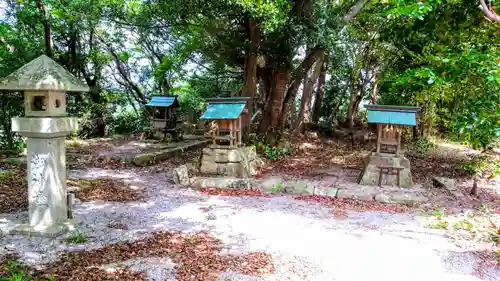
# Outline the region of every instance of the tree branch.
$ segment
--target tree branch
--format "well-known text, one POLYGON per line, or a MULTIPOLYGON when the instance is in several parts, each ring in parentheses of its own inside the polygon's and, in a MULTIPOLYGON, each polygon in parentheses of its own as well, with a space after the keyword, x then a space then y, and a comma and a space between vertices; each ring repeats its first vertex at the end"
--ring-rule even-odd
POLYGON ((479 0, 480 4, 480 8, 485 14, 487 18, 493 21, 500 22, 500 15, 499 15, 492 9, 491 4, 489 0, 479 0))
POLYGON ((344 21, 349 22, 355 17, 364 6, 366 4, 371 1, 369 0, 358 0, 348 13, 344 16, 344 21))

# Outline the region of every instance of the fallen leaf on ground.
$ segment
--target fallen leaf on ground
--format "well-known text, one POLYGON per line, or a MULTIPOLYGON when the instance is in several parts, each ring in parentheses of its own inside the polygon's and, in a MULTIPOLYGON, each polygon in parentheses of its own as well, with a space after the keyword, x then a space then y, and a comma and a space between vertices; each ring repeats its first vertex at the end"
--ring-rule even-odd
POLYGON ((375 201, 368 201, 358 200, 343 198, 334 198, 323 196, 308 195, 306 196, 298 196, 294 198, 298 200, 302 200, 310 202, 323 204, 327 206, 332 207, 336 210, 351 210, 363 212, 368 211, 376 211, 394 213, 406 213, 419 208, 419 204, 409 204, 405 205, 399 204, 388 204, 382 203, 375 201))
POLYGON ((103 179, 88 179, 68 180, 68 186, 76 187, 76 197, 83 202, 98 200, 117 202, 131 202, 143 200, 145 197, 142 191, 130 189, 124 182, 112 179, 107 178, 103 179))
POLYGON ((500 250, 494 251, 490 250, 488 251, 479 251, 473 252, 478 259, 474 265, 473 264, 474 270, 474 274, 481 279, 485 279, 486 273, 487 275, 488 270, 492 269, 496 269, 496 270, 500 269, 500 250))
POLYGON ((229 196, 249 196, 264 197, 268 197, 271 195, 268 195, 257 189, 237 188, 200 188, 199 191, 200 192, 204 194, 210 195, 229 196))
POLYGON ((23 211, 27 210, 28 206, 28 199, 27 176, 26 169, 15 167, 9 167, 9 170, 0 174, 0 213, 14 213, 23 211))
MULTIPOLYGON (((114 280, 127 281, 147 280, 145 274, 132 272, 130 268, 124 267, 110 272, 103 269, 105 265, 113 264, 139 258, 158 257, 168 257, 179 266, 176 272, 176 280, 183 281, 201 280, 206 281, 215 281, 222 272, 239 272, 243 274, 258 276, 275 272, 272 255, 261 252, 254 252, 239 256, 221 255, 221 242, 206 232, 202 232, 192 235, 179 232, 158 232, 147 238, 141 240, 110 245, 98 249, 94 249, 78 252, 72 252, 64 254, 59 261, 46 265, 43 269, 37 270, 35 276, 42 278, 53 276, 55 280, 92 281, 114 280)), ((5 261, 0 260, 0 273, 4 275, 5 261)))

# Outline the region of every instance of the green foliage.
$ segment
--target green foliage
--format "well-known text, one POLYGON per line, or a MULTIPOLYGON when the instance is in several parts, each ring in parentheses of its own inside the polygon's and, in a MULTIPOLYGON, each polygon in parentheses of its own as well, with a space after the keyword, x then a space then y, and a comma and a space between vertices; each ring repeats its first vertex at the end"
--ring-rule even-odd
POLYGON ((483 153, 480 154, 474 155, 471 156, 471 160, 462 164, 461 163, 461 167, 469 172, 476 177, 481 178, 491 177, 495 176, 500 175, 500 162, 494 156, 483 153))
POLYGON ((447 221, 443 220, 437 220, 433 223, 429 224, 426 225, 427 228, 436 229, 447 229, 449 225, 449 223, 447 221))
MULTIPOLYGON (((344 17, 357 1, 230 0, 226 1, 118 1, 114 0, 70 1, 45 0, 53 43, 53 58, 91 87, 90 93, 69 95, 69 113, 80 118, 79 137, 102 136, 107 129, 109 133, 140 132, 146 120, 143 106, 152 94, 171 94, 179 96, 181 112, 199 115, 207 97, 228 96, 242 89, 247 58, 251 50, 249 23, 254 21, 260 33, 256 53, 263 64, 258 69, 258 91, 255 104, 268 104, 269 93, 261 90, 278 69, 291 77, 302 72, 298 67, 303 60, 296 57, 306 46, 323 48, 330 55, 329 80, 326 86, 323 110, 325 124, 340 123, 346 114, 349 95, 354 94, 366 100, 375 82, 366 77, 379 73, 382 78, 378 94, 380 103, 417 105, 422 107, 422 121, 461 136, 474 147, 489 147, 500 135, 499 121, 500 83, 498 61, 500 50, 495 41, 499 36, 498 28, 485 20, 475 1, 457 0, 384 0, 368 1, 360 12, 347 24, 344 17)), ((0 77, 3 77, 44 52, 44 35, 43 22, 36 1, 7 1, 4 18, 0 19, 0 77)), ((10 130, 10 118, 22 115, 22 98, 20 93, 0 94, 0 145, 10 150, 22 144, 10 130)), ((265 149, 273 160, 283 154, 272 148, 265 149)))
POLYGON ((496 59, 500 54, 500 50, 495 42, 500 33, 494 25, 485 20, 475 1, 443 0, 441 5, 436 5, 440 1, 425 1, 409 5, 422 7, 428 4, 432 7, 424 12, 422 21, 414 21, 415 15, 408 11, 401 12, 410 16, 408 20, 391 21, 382 32, 381 38, 396 46, 400 55, 397 65, 385 73, 381 85, 382 103, 401 105, 414 104, 422 107, 421 121, 431 126, 438 125, 442 130, 458 134, 474 147, 487 147, 500 136, 500 112, 497 105, 500 101, 500 91, 498 63, 496 59))
POLYGON ((257 152, 262 154, 268 159, 272 161, 277 161, 290 154, 290 149, 287 144, 284 142, 277 146, 271 146, 265 141, 263 137, 252 134, 248 137, 247 143, 256 147, 257 152))
POLYGON ((463 230, 472 231, 473 229, 473 224, 466 219, 462 219, 462 220, 456 222, 452 224, 453 229, 458 230, 463 230))
POLYGON ((231 0, 235 3, 239 5, 243 8, 243 11, 249 12, 252 17, 258 19, 263 22, 263 32, 271 32, 275 31, 284 26, 288 23, 289 19, 289 13, 292 7, 291 3, 287 0, 231 0))
POLYGON ((0 280, 5 281, 52 281, 56 280, 54 278, 44 279, 40 279, 37 277, 30 274, 26 274, 21 265, 15 260, 9 260, 7 263, 7 270, 6 275, 0 275, 0 280))
POLYGON ((442 209, 436 209, 432 211, 432 215, 434 219, 433 223, 432 223, 425 226, 432 229, 447 229, 449 225, 448 221, 447 221, 444 219, 445 215, 445 210, 441 208, 442 209))
POLYGON ((73 232, 75 233, 71 233, 71 235, 67 238, 65 240, 66 243, 71 244, 83 244, 87 242, 87 240, 88 240, 86 235, 80 232, 73 232))
POLYGON ((282 188, 281 184, 280 183, 276 183, 278 184, 275 184, 272 188, 270 192, 272 193, 270 194, 275 194, 279 192, 282 188))
POLYGON ((265 154, 268 159, 272 161, 274 161, 279 160, 288 155, 288 151, 286 149, 278 147, 273 147, 269 145, 266 145, 265 148, 265 154))
POLYGON ((114 116, 109 125, 111 133, 119 134, 123 134, 138 133, 143 132, 144 128, 148 126, 149 120, 147 115, 136 112, 132 109, 127 109, 120 112, 114 116))
POLYGON ((413 142, 412 146, 412 150, 420 154, 426 154, 430 152, 436 148, 437 146, 435 142, 431 139, 427 137, 420 137, 415 141, 413 142))
POLYGON ((432 214, 436 219, 440 220, 444 217, 445 213, 445 209, 441 208, 439 209, 437 209, 433 210, 432 214))
POLYGON ((420 20, 424 20, 424 16, 430 12, 434 10, 434 7, 442 2, 441 0, 432 0, 420 1, 412 0, 408 1, 402 0, 396 0, 394 1, 381 1, 382 3, 387 2, 393 2, 392 8, 385 11, 384 10, 384 14, 392 18, 397 19, 403 17, 415 18, 420 20))
POLYGON ((3 171, 5 172, 0 172, 0 184, 7 184, 16 176, 15 172, 11 171, 3 171))

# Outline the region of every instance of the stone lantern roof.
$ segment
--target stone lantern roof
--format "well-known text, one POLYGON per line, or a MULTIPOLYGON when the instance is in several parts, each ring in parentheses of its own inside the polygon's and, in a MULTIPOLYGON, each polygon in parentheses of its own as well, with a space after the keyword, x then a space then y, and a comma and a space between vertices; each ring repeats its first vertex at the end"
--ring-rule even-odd
POLYGON ((60 65, 46 55, 42 55, 26 64, 0 81, 0 90, 21 91, 54 91, 77 92, 87 92, 90 90, 88 86, 60 65))

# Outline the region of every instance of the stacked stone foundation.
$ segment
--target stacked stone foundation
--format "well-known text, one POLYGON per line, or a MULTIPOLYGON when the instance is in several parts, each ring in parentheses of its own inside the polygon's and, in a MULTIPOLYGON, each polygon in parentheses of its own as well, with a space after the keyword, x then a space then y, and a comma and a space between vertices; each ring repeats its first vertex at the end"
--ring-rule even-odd
POLYGON ((246 147, 230 148, 204 148, 201 161, 200 173, 204 174, 237 177, 256 176, 259 161, 255 147, 251 146, 246 147))
MULTIPOLYGON (((380 170, 380 166, 399 168, 401 168, 400 175, 400 187, 412 187, 413 185, 410 167, 410 161, 402 155, 389 154, 383 153, 372 153, 365 158, 365 167, 358 183, 366 185, 379 185, 380 170)), ((382 177, 381 185, 388 185, 397 186, 398 184, 396 175, 391 175, 383 174, 382 177)))

